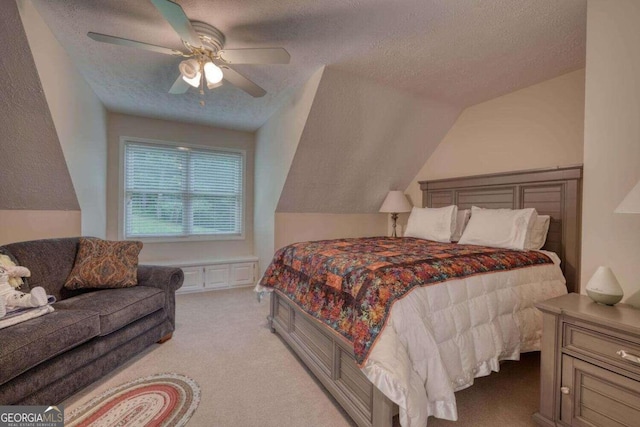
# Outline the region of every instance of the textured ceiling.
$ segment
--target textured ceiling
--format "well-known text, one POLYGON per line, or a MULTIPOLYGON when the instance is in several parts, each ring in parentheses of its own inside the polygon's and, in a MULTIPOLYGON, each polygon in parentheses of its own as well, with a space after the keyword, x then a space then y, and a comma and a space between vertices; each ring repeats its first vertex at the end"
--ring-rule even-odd
POLYGON ((160 54, 94 42, 86 36, 88 30, 181 49, 180 39, 149 1, 143 0, 130 1, 112 0, 95 1, 79 0, 54 1, 34 0, 36 7, 86 79, 108 109, 120 112, 248 130, 259 128, 285 99, 290 90, 302 84, 322 65, 330 65, 393 87, 462 107, 474 104, 584 66, 585 50, 586 0, 321 0, 177 0, 190 18, 213 24, 226 34, 228 48, 283 46, 291 53, 290 65, 237 66, 238 70, 267 90, 266 97, 255 99, 228 84, 205 94, 206 107, 200 107, 198 93, 194 88, 184 95, 168 95, 168 90, 177 76, 178 59, 160 54))

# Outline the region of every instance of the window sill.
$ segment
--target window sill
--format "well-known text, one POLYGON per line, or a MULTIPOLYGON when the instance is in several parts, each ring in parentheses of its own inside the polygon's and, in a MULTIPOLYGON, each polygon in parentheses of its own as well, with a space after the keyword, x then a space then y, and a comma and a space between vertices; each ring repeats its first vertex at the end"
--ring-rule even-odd
POLYGON ((161 237, 127 237, 121 236, 121 240, 131 240, 140 241, 144 243, 182 243, 208 241, 232 241, 245 240, 245 234, 240 235, 212 235, 190 236, 186 236, 182 237, 178 236, 173 237, 169 236, 161 237))

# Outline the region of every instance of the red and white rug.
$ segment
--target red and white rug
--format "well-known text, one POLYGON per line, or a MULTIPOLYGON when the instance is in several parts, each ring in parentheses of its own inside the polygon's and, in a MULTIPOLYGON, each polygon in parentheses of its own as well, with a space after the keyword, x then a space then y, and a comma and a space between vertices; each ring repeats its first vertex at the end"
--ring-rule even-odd
POLYGON ((65 427, 157 427, 177 427, 186 425, 197 408, 200 401, 200 389, 197 383, 192 379, 182 375, 173 373, 165 373, 137 379, 106 391, 65 416, 65 427))

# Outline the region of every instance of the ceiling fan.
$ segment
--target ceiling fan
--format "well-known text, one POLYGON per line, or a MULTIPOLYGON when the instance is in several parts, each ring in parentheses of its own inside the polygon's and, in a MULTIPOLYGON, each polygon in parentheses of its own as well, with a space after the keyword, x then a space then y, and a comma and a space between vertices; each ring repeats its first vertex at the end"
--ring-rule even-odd
MULTIPOLYGON (((86 35, 96 41, 130 47, 138 48, 159 53, 185 58, 179 65, 180 74, 168 92, 174 94, 183 94, 192 86, 199 89, 201 94, 204 94, 204 86, 211 90, 222 85, 223 80, 241 89, 254 97, 261 97, 267 94, 265 90, 235 70, 230 66, 236 64, 289 64, 290 54, 283 48, 260 48, 224 49, 225 39, 224 34, 214 27, 203 22, 189 20, 181 6, 169 0, 151 0, 152 3, 169 23, 182 39, 186 52, 169 48, 118 37, 91 32, 86 35)), ((200 101, 203 106, 205 101, 200 101)))

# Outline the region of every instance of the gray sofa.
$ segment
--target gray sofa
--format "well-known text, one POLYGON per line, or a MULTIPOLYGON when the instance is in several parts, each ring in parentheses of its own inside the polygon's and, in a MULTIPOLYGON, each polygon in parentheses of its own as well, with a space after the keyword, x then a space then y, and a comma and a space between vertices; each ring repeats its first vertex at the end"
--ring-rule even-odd
POLYGON ((28 291, 29 287, 41 286, 57 298, 54 312, 0 330, 0 405, 20 404, 29 405, 47 405, 58 404, 78 390, 90 384, 152 344, 170 338, 175 326, 175 292, 183 283, 183 271, 177 268, 150 266, 138 266, 138 285, 130 288, 99 290, 66 290, 63 285, 74 264, 79 238, 63 238, 14 243, 0 248, 5 253, 15 258, 15 262, 30 269, 32 274, 22 291, 28 291))

